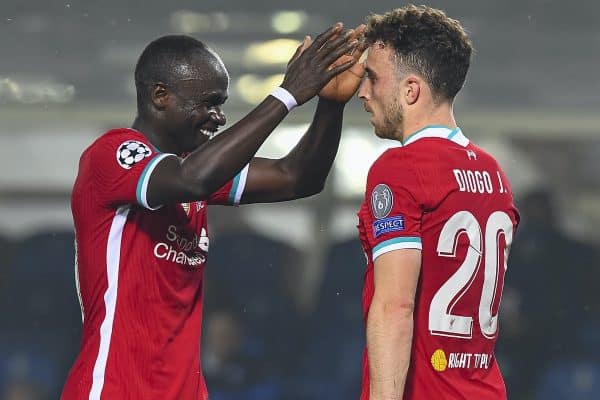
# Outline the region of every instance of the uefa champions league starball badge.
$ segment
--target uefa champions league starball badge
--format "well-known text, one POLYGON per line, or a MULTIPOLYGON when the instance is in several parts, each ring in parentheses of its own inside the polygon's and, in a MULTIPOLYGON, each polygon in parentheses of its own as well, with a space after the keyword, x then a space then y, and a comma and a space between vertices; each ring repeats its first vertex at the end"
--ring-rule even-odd
POLYGON ((145 158, 150 156, 152 153, 149 147, 145 144, 139 141, 134 140, 130 140, 122 143, 118 148, 116 156, 118 164, 123 168, 127 169, 131 169, 135 164, 141 161, 145 158))

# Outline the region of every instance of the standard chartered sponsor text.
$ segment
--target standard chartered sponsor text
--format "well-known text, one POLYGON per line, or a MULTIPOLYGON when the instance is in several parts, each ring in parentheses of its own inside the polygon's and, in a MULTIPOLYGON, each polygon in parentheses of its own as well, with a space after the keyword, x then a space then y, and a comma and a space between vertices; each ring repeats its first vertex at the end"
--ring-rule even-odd
POLYGON ((154 250, 155 257, 183 265, 194 266, 202 264, 206 261, 206 256, 209 246, 209 240, 205 230, 203 227, 200 235, 193 234, 193 237, 181 235, 178 231, 176 225, 169 225, 165 237, 167 242, 160 242, 155 245, 154 250))

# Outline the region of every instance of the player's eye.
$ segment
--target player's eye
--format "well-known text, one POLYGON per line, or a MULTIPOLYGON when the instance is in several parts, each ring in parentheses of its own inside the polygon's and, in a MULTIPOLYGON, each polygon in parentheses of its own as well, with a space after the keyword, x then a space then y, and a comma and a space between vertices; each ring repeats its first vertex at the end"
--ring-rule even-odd
POLYGON ((207 108, 219 107, 223 105, 226 99, 220 96, 216 95, 212 96, 211 96, 207 99, 204 102, 207 108))

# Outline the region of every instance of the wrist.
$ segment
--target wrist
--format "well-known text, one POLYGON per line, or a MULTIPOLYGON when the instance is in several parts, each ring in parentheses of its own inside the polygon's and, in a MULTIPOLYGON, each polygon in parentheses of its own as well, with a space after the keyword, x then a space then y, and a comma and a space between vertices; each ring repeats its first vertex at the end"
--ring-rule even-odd
POLYGON ((287 108, 288 112, 298 105, 296 98, 286 89, 280 86, 278 86, 269 94, 274 97, 282 103, 287 108))
POLYGON ((336 108, 342 110, 343 110, 347 102, 343 101, 336 100, 321 96, 318 97, 319 101, 320 102, 318 103, 331 108, 336 108))

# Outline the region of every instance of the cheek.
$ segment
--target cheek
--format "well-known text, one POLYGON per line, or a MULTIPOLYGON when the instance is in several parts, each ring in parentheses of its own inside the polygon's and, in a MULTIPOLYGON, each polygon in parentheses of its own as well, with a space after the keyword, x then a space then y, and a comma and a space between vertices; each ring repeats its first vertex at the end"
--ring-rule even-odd
POLYGON ((398 92, 389 87, 385 87, 380 93, 377 99, 383 110, 388 110, 391 108, 398 108, 398 92))
POLYGON ((387 83, 383 82, 381 82, 381 83, 377 85, 376 90, 374 90, 374 97, 380 102, 386 102, 389 98, 390 89, 387 83))
POLYGON ((181 109, 176 109, 171 112, 168 116, 169 121, 174 125, 178 127, 180 127, 185 124, 185 122, 189 119, 189 115, 185 110, 181 109))

